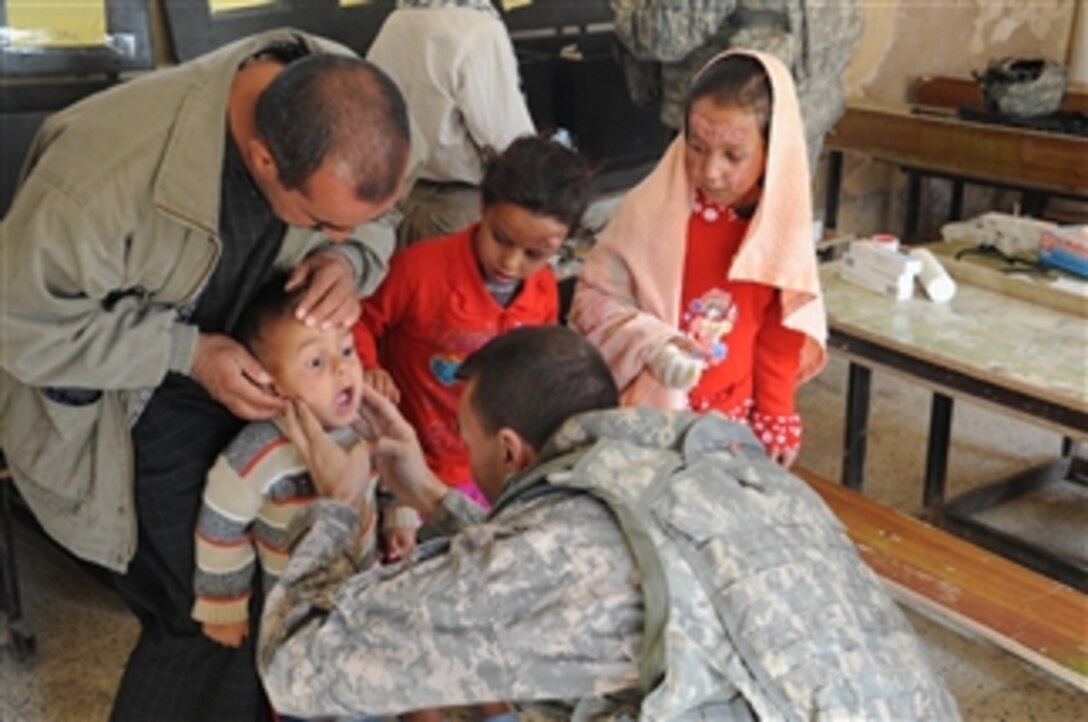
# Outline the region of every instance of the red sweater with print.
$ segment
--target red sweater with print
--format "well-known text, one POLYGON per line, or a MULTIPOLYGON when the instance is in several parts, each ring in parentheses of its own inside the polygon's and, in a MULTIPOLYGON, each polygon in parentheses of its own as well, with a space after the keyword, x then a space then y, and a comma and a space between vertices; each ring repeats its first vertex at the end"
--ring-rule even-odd
POLYGON ((430 467, 446 484, 455 485, 471 481, 467 451, 457 431, 457 404, 463 384, 453 377, 464 358, 495 336, 518 326, 552 324, 557 322, 559 304, 557 282, 550 268, 546 267, 524 280, 521 289, 505 309, 489 293, 478 265, 472 242, 477 225, 457 233, 413 245, 393 255, 387 277, 375 293, 361 302, 361 317, 354 330, 357 349, 365 369, 379 366, 389 372, 401 392, 400 410, 417 432, 430 467))
POLYGON ((749 222, 727 209, 709 219, 697 211, 690 216, 683 283, 680 328, 702 348, 723 357, 717 364, 713 360, 689 395, 693 410, 715 409, 733 417, 749 421, 759 436, 769 422, 776 437, 785 434, 789 438, 779 439, 761 438, 767 447, 796 447, 800 441, 800 428, 794 405, 803 335, 783 326, 779 293, 776 288, 758 283, 730 281, 727 277, 749 222))

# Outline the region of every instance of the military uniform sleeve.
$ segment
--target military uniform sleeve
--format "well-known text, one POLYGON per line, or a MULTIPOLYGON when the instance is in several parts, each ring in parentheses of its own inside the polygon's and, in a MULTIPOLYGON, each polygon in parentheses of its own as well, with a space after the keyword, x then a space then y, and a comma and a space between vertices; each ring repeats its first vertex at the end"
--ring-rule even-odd
POLYGON ((302 716, 375 714, 391 715, 418 708, 502 700, 526 701, 594 696, 632 687, 636 682, 643 618, 633 561, 614 520, 598 502, 580 497, 531 503, 536 509, 509 512, 502 519, 468 527, 454 538, 422 548, 422 554, 404 563, 352 575, 349 550, 355 524, 347 508, 322 501, 314 505, 314 523, 297 546, 287 571, 266 602, 259 648, 259 669, 274 708, 284 713, 302 716))

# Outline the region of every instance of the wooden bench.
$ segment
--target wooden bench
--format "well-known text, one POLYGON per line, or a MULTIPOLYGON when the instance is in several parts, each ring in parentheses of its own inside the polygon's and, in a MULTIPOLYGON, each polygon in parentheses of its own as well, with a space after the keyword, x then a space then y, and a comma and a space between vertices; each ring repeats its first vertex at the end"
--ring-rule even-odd
POLYGON ((844 524, 864 560, 883 578, 898 601, 954 627, 978 635, 1084 691, 1088 691, 1088 596, 830 481, 800 468, 793 471, 811 485, 844 524))

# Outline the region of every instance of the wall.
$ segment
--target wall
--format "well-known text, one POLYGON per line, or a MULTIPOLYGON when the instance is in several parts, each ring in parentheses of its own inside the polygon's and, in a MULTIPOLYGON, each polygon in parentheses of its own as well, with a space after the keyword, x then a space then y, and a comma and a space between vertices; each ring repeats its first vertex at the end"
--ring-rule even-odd
MULTIPOLYGON (((1069 63, 1076 25, 1083 37, 1088 9, 1082 0, 862 0, 866 28, 844 77, 849 96, 908 104, 914 79, 926 75, 970 76, 971 71, 982 71, 992 57, 1045 57, 1069 63)), ((848 155, 844 167, 838 230, 860 234, 888 231, 897 233, 902 229, 905 177, 894 167, 848 155)), ((922 221, 922 237, 937 238, 948 208, 949 183, 932 180, 926 183, 922 207, 930 209, 922 221)), ((1017 196, 968 185, 964 212, 969 215, 998 207, 1010 211, 1017 196)), ((822 174, 817 177, 818 197, 822 196, 822 174)))

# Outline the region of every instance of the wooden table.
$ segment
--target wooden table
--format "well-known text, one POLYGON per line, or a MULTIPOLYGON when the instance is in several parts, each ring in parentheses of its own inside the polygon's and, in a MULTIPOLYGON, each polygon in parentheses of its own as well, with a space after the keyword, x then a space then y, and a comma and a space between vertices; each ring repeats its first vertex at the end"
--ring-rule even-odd
POLYGON ((827 227, 836 227, 843 152, 858 153, 901 166, 909 175, 907 207, 902 238, 909 241, 915 239, 922 178, 928 176, 951 179, 955 183, 949 220, 959 220, 962 212, 963 183, 975 183, 1021 191, 1026 214, 1038 215, 1047 196, 1088 199, 1088 138, 1072 135, 1042 132, 958 119, 951 110, 928 106, 915 108, 904 104, 891 104, 853 99, 825 141, 830 151, 824 221, 827 227))
MULTIPOLYGON (((954 76, 924 76, 918 78, 913 87, 913 99, 916 104, 957 109, 964 104, 983 109, 984 103, 980 83, 973 78, 954 76)), ((1088 86, 1081 83, 1069 82, 1066 87, 1066 92, 1060 107, 1062 111, 1088 113, 1088 86)))
MULTIPOLYGON (((955 514, 957 501, 947 505, 944 498, 953 401, 959 397, 1055 430, 1072 442, 1088 441, 1088 299, 1076 291, 1062 291, 950 258, 941 259, 959 284, 956 297, 948 304, 932 304, 918 288, 914 299, 898 302, 840 279, 838 261, 822 265, 821 273, 828 313, 830 349, 850 360, 842 480, 848 488, 862 489, 871 376, 872 368, 890 371, 933 390, 923 496, 924 505, 934 520, 964 533, 1021 562, 1085 591, 1088 585, 1084 568, 1047 554, 1021 539, 988 537, 989 532, 955 514)), ((1021 478, 988 499, 994 504, 1039 486, 1021 478)), ((1065 455, 1056 468, 1062 477, 1080 470, 1073 443, 1066 443, 1065 455)))

